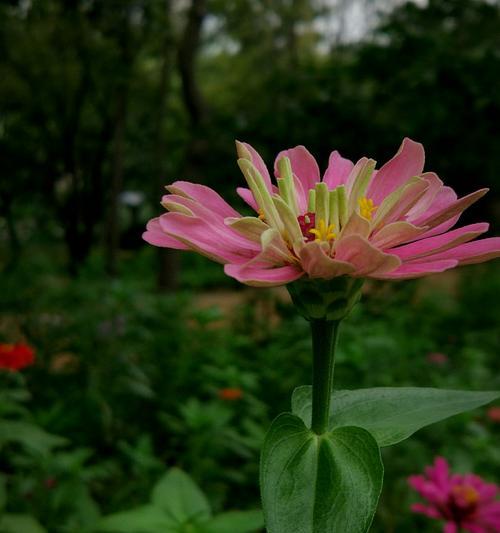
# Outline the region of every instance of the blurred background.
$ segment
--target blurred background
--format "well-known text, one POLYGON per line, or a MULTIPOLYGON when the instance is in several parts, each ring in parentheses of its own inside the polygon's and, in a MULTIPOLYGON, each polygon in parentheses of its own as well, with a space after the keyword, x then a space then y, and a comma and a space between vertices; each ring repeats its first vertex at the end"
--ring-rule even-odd
MULTIPOLYGON (((427 150, 427 166, 462 195, 487 185, 492 192, 463 216, 462 222, 491 221, 491 234, 498 234, 500 211, 500 2, 481 0, 436 0, 408 2, 377 0, 1 0, 0 9, 0 344, 27 343, 35 352, 35 364, 21 371, 0 371, 0 531, 6 533, 97 532, 101 517, 147 504, 152 489, 168 468, 179 466, 199 485, 214 512, 258 509, 258 456, 263 437, 272 418, 288 408, 292 388, 311 381, 309 328, 290 306, 286 290, 258 290, 243 287, 223 275, 222 267, 194 254, 160 251, 140 240, 146 221, 163 211, 159 203, 164 185, 181 178, 210 185, 244 213, 245 207, 234 191, 243 181, 236 164, 234 139, 250 142, 270 165, 279 150, 304 143, 324 168, 332 149, 353 160, 367 154, 382 163, 395 153, 404 135, 422 142, 427 150)), ((337 388, 404 385, 493 390, 499 388, 500 278, 498 263, 471 266, 418 281, 368 284, 364 299, 343 327, 336 374, 337 388)), ((405 479, 442 454, 458 472, 473 471, 493 482, 500 482, 500 407, 499 403, 427 428, 396 447, 385 449, 386 481, 373 532, 440 531, 440 525, 410 513, 413 496, 405 479)), ((130 522, 112 531, 171 531, 164 529, 130 529, 130 522)), ((241 531, 232 526, 211 533, 241 531)))

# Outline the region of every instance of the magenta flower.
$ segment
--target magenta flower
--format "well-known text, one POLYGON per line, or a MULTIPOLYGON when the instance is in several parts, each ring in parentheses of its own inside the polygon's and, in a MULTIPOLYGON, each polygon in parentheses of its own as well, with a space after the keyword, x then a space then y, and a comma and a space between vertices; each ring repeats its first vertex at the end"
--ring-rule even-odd
POLYGON ((499 486, 486 482, 476 475, 472 474, 450 474, 447 461, 441 457, 437 457, 433 465, 425 469, 425 475, 415 475, 408 478, 409 485, 414 489, 428 502, 427 504, 417 503, 412 506, 412 510, 417 513, 423 514, 431 518, 444 520, 445 524, 443 529, 443 533, 458 533, 462 531, 473 533, 500 533, 500 501, 495 498, 500 494, 499 486))
POLYGON ((464 210, 486 193, 485 188, 460 198, 432 172, 424 172, 424 150, 422 145, 406 138, 395 156, 376 171, 374 161, 363 156, 355 165, 335 151, 330 154, 328 167, 322 178, 314 157, 302 146, 283 151, 277 157, 274 167, 275 186, 261 157, 249 144, 237 142, 238 162, 249 188, 238 188, 238 194, 255 210, 255 216, 241 216, 214 191, 206 186, 179 181, 167 187, 170 194, 163 196, 162 204, 169 212, 150 221, 143 238, 155 246, 193 250, 225 265, 225 273, 245 284, 259 286, 283 285, 303 277, 328 279, 345 275, 362 278, 393 279, 414 278, 466 264, 482 262, 500 255, 500 237, 469 242, 488 230, 488 223, 477 223, 451 230, 464 210))

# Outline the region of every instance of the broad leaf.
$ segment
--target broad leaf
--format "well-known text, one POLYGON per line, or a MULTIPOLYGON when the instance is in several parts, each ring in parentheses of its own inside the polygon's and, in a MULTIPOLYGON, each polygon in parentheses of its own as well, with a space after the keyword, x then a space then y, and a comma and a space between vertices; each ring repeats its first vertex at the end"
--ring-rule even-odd
MULTIPOLYGON (((479 392, 448 390, 429 388, 401 387, 403 388, 377 388, 335 391, 332 396, 332 405, 330 417, 330 429, 346 426, 362 427, 371 433, 381 447, 395 444, 405 439, 421 428, 449 417, 475 408, 488 403, 500 396, 500 391, 479 392)), ((303 420, 308 427, 310 426, 312 405, 310 386, 303 386, 295 389, 292 399, 292 411, 303 420)))
POLYGON ((131 510, 117 513, 108 516, 101 519, 96 528, 96 531, 120 533, 176 533, 178 525, 174 520, 168 517, 164 511, 152 505, 146 505, 131 510))
POLYGON ((264 521, 262 512, 258 509, 253 511, 233 511, 220 514, 215 517, 200 528, 203 533, 252 533, 261 530, 264 526, 264 521))
POLYGON ((39 524, 32 516, 21 514, 4 514, 0 519, 0 529, 1 533, 46 533, 46 529, 39 524))
POLYGON ((177 468, 172 468, 158 481, 153 490, 151 500, 153 504, 162 509, 179 523, 183 523, 189 521, 201 521, 210 518, 211 512, 209 504, 204 494, 189 476, 181 470, 177 468))
POLYGON ((41 428, 33 424, 21 421, 13 420, 2 420, 0 423, 0 446, 7 442, 14 442, 18 443, 30 451, 42 455, 48 454, 53 448, 65 445, 68 441, 62 437, 50 434, 41 428))
POLYGON ((273 423, 266 437, 261 458, 261 488, 265 519, 268 533, 327 533, 336 532, 365 533, 370 526, 382 486, 383 472, 379 449, 375 440, 366 430, 355 427, 342 427, 318 437, 306 427, 301 419, 287 412, 279 416, 273 423))

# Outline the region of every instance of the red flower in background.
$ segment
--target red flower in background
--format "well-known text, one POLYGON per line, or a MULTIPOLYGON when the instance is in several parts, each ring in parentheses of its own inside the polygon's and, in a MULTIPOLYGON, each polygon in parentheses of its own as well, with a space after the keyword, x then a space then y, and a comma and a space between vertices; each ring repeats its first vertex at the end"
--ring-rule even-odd
POLYGON ((488 418, 493 422, 500 422, 500 406, 493 406, 488 409, 487 414, 488 418))
POLYGON ((411 507, 414 512, 426 515, 430 518, 445 520, 443 533, 458 533, 462 531, 473 533, 500 533, 500 501, 496 498, 500 492, 498 486, 492 483, 487 483, 477 475, 471 474, 460 475, 450 473, 447 461, 441 457, 437 457, 433 465, 425 468, 425 475, 418 475, 410 476, 408 480, 410 486, 420 494, 428 503, 416 503, 411 507))
POLYGON ((219 398, 225 401, 234 401, 238 400, 242 398, 243 394, 242 390, 238 388, 223 388, 218 391, 218 394, 219 398))
POLYGON ((427 355, 427 361, 431 364, 437 366, 443 366, 447 364, 449 360, 448 356, 446 354, 438 352, 432 352, 428 354, 427 355))
POLYGON ((17 371, 33 364, 35 359, 34 355, 35 353, 31 347, 23 343, 19 343, 15 344, 0 344, 0 369, 3 369, 13 371, 17 371))

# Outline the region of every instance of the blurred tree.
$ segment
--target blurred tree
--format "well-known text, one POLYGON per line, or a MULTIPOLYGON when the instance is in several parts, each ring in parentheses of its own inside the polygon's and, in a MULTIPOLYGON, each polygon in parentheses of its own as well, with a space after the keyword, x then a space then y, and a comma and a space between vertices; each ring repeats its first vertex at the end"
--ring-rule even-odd
MULTIPOLYGON (((352 159, 368 153, 383 161, 390 156, 406 134, 426 144, 430 166, 463 192, 472 190, 471 177, 478 177, 478 184, 496 184, 500 156, 496 147, 500 109, 497 90, 500 67, 499 3, 476 0, 430 0, 426 5, 409 3, 390 9, 398 2, 325 0, 190 0, 185 2, 132 0, 34 0, 30 2, 13 1, 0 4, 0 153, 4 178, 0 184, 0 214, 4 218, 12 256, 25 234, 16 230, 18 215, 31 220, 39 233, 51 239, 63 236, 73 273, 82 265, 100 235, 107 248, 107 271, 116 272, 120 215, 116 198, 122 189, 135 188, 154 196, 155 212, 162 185, 180 178, 202 181, 231 196, 241 179, 235 163, 233 142, 236 137, 254 143, 269 163, 279 149, 297 144, 307 145, 324 166, 333 147, 352 159), (376 31, 355 43, 349 29, 358 19, 366 28, 373 26, 375 5, 385 13, 376 31), (361 14, 357 20, 350 12, 356 8, 361 14)), ((160 260, 159 286, 175 286, 176 259, 160 260)))

